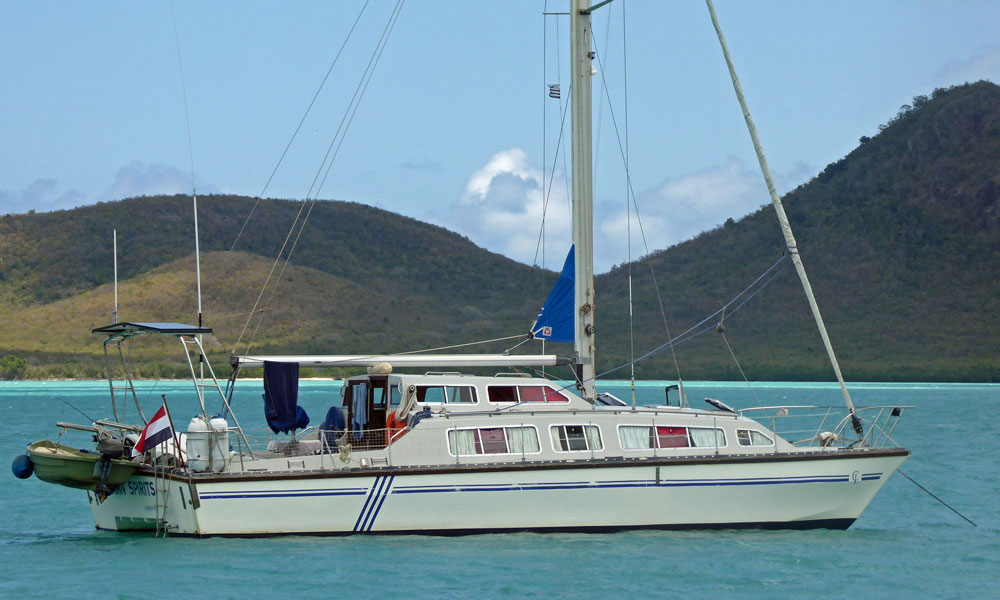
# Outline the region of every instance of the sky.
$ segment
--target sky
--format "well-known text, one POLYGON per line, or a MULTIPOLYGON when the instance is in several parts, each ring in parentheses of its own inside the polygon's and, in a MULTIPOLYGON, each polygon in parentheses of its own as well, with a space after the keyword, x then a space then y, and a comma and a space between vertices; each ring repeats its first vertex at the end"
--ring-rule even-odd
MULTIPOLYGON (((568 100, 567 17, 542 13, 566 11, 566 1, 459 2, 409 0, 402 6, 380 54, 376 50, 397 4, 386 0, 326 2, 20 2, 0 0, 0 141, 0 214, 57 210, 140 195, 188 193, 347 200, 367 204, 450 228, 486 248, 519 261, 558 270, 569 245, 568 173, 569 119, 560 139, 561 112, 568 100), (562 99, 548 98, 547 84, 562 84, 562 99), (373 56, 378 58, 367 85, 359 83, 373 56), (544 249, 539 240, 544 205, 544 249)), ((598 273, 655 249, 673 245, 770 202, 705 5, 700 0, 664 1, 617 0, 594 13, 594 45, 600 58, 594 79, 595 197, 595 263, 598 273), (627 209, 626 157, 637 210, 627 209)), ((716 0, 716 9, 780 192, 791 190, 852 150, 915 96, 969 81, 1000 81, 1000 2, 907 0, 821 2, 812 0, 716 0)))

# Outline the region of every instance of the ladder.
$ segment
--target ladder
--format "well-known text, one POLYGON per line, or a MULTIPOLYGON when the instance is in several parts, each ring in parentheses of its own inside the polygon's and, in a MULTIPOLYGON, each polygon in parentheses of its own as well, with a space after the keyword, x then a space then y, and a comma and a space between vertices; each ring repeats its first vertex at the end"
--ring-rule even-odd
MULTIPOLYGON (((167 464, 165 460, 161 460, 159 465, 154 462, 153 476, 154 484, 154 501, 156 517, 156 528, 154 537, 158 537, 162 535, 164 538, 168 537, 170 528, 172 528, 166 518, 169 497, 170 481, 166 476, 167 464)), ((163 459, 167 455, 161 455, 159 459, 163 459)))

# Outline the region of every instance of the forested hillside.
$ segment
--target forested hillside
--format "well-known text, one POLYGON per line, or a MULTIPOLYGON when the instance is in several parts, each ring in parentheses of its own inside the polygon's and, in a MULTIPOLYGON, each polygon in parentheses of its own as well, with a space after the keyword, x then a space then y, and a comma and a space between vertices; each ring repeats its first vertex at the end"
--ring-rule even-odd
MULTIPOLYGON (((876 135, 783 198, 846 377, 856 380, 1000 380, 1000 87, 982 81, 916 98, 876 135)), ((556 276, 478 248, 471 240, 435 226, 358 203, 316 202, 277 292, 265 292, 261 325, 242 332, 250 310, 302 203, 261 199, 234 252, 227 253, 256 199, 227 196, 199 198, 206 324, 214 328, 213 357, 223 361, 242 334, 241 351, 252 337, 254 350, 309 353, 388 352, 440 346, 525 332, 556 276)), ((65 211, 0 216, 0 355, 26 359, 28 376, 96 376, 103 362, 100 344, 88 331, 110 321, 112 290, 111 230, 118 228, 121 320, 196 320, 190 198, 177 196, 133 198, 65 211)), ((770 205, 751 215, 635 262, 632 267, 635 302, 635 349, 638 356, 668 340, 650 271, 654 271, 670 332, 678 335, 727 302, 781 256, 785 247, 770 205)), ((762 292, 725 321, 725 336, 750 379, 829 379, 833 377, 794 270, 787 268, 762 292)), ((597 277, 599 372, 629 360, 626 265, 597 277)), ((713 330, 675 349, 684 378, 739 379, 739 374, 721 336, 713 330)), ((174 349, 155 344, 144 352, 137 343, 131 349, 145 373, 169 376, 179 364, 167 357, 174 349)), ((672 378, 677 375, 669 351, 637 365, 641 378, 672 378)), ((516 342, 470 349, 496 352, 516 342)), ((550 344, 546 350, 570 354, 568 345, 550 344)), ((537 342, 521 348, 536 353, 537 342)))

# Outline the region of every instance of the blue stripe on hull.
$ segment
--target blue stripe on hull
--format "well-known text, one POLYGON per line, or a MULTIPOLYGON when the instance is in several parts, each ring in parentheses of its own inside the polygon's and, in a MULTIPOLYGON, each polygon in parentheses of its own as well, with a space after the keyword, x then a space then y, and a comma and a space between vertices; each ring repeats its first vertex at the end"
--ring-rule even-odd
MULTIPOLYGON (((201 500, 331 496, 354 496, 368 494, 353 530, 370 531, 389 494, 413 494, 469 492, 543 491, 555 490, 676 487, 695 487, 806 484, 811 483, 842 483, 851 481, 851 476, 846 475, 824 476, 802 476, 775 478, 746 478, 671 480, 632 480, 584 482, 488 484, 414 485, 392 487, 396 476, 378 476, 370 488, 317 489, 297 490, 237 491, 211 492, 200 495, 201 500)), ((880 479, 883 473, 866 473, 861 476, 860 481, 871 481, 880 479)))
POLYGON ((366 515, 373 498, 378 487, 383 478, 384 477, 378 476, 373 483, 365 502, 354 526, 353 531, 357 532, 360 524, 366 515))

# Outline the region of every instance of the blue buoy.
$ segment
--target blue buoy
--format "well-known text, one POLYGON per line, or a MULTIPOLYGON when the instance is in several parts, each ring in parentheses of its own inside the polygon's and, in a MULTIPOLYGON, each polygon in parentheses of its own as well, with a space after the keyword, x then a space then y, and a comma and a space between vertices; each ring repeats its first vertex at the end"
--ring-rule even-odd
POLYGON ((33 473, 33 465, 31 459, 27 454, 16 456, 12 463, 12 471, 15 476, 20 479, 25 479, 30 477, 33 473))

